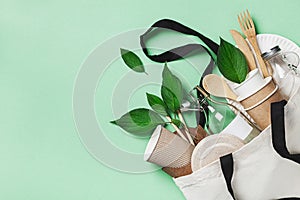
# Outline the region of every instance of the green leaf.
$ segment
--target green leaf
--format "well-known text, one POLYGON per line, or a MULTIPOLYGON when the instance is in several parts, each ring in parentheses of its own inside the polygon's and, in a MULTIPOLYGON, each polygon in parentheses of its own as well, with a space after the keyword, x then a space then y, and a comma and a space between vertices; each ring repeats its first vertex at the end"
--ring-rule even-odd
POLYGON ((157 96, 152 94, 146 93, 148 102, 152 109, 156 112, 161 115, 166 116, 168 115, 166 109, 167 111, 167 107, 161 98, 157 96))
POLYGON ((134 53, 128 50, 124 49, 120 48, 122 58, 126 65, 131 69, 137 72, 141 73, 145 73, 148 74, 145 71, 144 66, 140 58, 134 53))
POLYGON ((176 113, 176 111, 180 109, 180 105, 181 105, 177 97, 176 96, 171 90, 164 86, 161 86, 161 94, 164 101, 168 109, 174 113, 176 113))
POLYGON ((156 113, 153 111, 148 109, 142 108, 138 109, 135 109, 123 115, 120 119, 113 121, 111 121, 111 123, 116 125, 128 132, 136 135, 143 136, 151 135, 153 131, 157 126, 157 125, 161 125, 165 124, 164 120, 156 113))
POLYGON ((164 101, 168 108, 169 109, 173 112, 177 111, 179 109, 183 99, 183 90, 181 81, 176 76, 172 74, 172 73, 168 68, 166 63, 162 74, 163 81, 162 82, 161 94, 164 101))
POLYGON ((243 82, 246 78, 248 72, 248 68, 247 63, 245 57, 242 52, 231 44, 221 38, 221 41, 219 49, 218 48, 217 63, 218 67, 223 76, 229 80, 234 82, 239 83, 243 82))
POLYGON ((178 127, 180 128, 180 127, 182 123, 180 120, 176 119, 173 119, 171 120, 173 124, 174 124, 178 127))

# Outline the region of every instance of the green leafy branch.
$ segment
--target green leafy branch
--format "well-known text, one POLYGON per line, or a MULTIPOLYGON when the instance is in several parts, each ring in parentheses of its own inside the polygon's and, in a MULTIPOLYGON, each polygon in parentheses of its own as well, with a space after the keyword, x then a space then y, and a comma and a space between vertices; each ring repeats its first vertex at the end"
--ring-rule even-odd
MULTIPOLYGON (((152 109, 140 108, 132 110, 125 114, 119 119, 110 122, 133 134, 140 135, 151 135, 156 126, 161 125, 171 124, 181 137, 192 144, 194 144, 183 116, 180 110, 183 99, 183 90, 181 81, 171 72, 166 63, 162 73, 161 98, 153 94, 147 93, 146 92, 147 100, 151 108, 152 109), (183 126, 185 134, 179 129, 183 126)), ((242 52, 231 44, 221 38, 221 41, 217 57, 217 64, 220 71, 223 75, 227 79, 237 83, 244 81, 248 72, 247 62, 242 52)), ((139 73, 146 73, 144 66, 140 58, 134 52, 124 49, 120 49, 121 56, 125 64, 132 70, 139 73)))
MULTIPOLYGON (((144 108, 135 109, 123 115, 120 119, 112 121, 110 122, 133 134, 142 135, 146 135, 151 134, 157 125, 162 125, 171 124, 178 134, 185 140, 189 142, 194 145, 193 140, 189 132, 188 128, 180 110, 183 99, 183 90, 181 81, 171 72, 166 63, 162 74, 163 79, 161 89, 161 98, 153 94, 146 93, 148 103, 152 110, 144 108), (183 127, 186 134, 183 134, 179 127, 183 127)), ((128 67, 136 71, 137 67, 133 67, 139 65, 138 72, 144 72, 144 68, 138 56, 133 53, 126 50, 126 56, 124 56, 124 50, 121 50, 122 58, 128 67)))

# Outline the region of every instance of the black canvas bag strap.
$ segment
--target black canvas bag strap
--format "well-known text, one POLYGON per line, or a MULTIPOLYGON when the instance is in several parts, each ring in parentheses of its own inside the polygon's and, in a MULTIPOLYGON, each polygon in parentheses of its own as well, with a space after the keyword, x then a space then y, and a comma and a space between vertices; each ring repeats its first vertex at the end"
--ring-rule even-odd
MULTIPOLYGON (((202 87, 202 80, 205 75, 212 73, 215 63, 212 55, 208 48, 215 54, 217 55, 219 45, 214 42, 200 33, 184 25, 173 20, 167 19, 163 19, 154 23, 145 33, 140 36, 140 43, 143 51, 146 56, 153 61, 162 63, 169 62, 181 59, 186 57, 192 53, 198 51, 204 51, 210 55, 211 60, 209 64, 206 68, 200 80, 199 86, 202 87), (202 40, 207 47, 200 44, 189 44, 185 45, 175 48, 169 50, 158 55, 151 55, 146 46, 146 41, 151 37, 150 34, 155 28, 160 28, 167 29, 178 32, 183 34, 195 36, 202 40)), ((200 112, 197 117, 198 124, 204 126, 205 120, 204 113, 200 112)), ((198 92, 198 97, 201 99, 205 98, 198 92)), ((207 112, 207 107, 206 110, 207 112)))
POLYGON ((208 47, 210 49, 216 54, 217 54, 219 46, 219 45, 214 42, 200 33, 184 25, 173 20, 167 19, 163 19, 154 23, 144 34, 140 36, 140 43, 144 52, 147 57, 154 61, 159 62, 168 62, 172 61, 177 60, 197 49, 202 48, 206 48, 200 44, 190 44, 175 48, 171 50, 158 55, 150 55, 147 48, 145 44, 148 35, 153 29, 157 28, 161 28, 168 29, 182 33, 188 35, 192 35, 197 37, 205 43, 208 47))
POLYGON ((293 161, 299 164, 300 164, 300 154, 290 154, 287 148, 286 141, 285 125, 284 116, 284 106, 288 103, 284 100, 279 102, 273 103, 271 105, 271 113, 272 111, 271 119, 272 123, 271 128, 272 126, 272 140, 273 146, 276 152, 281 156, 285 158, 293 161))
POLYGON ((223 175, 225 179, 228 192, 229 192, 234 200, 235 200, 234 192, 233 191, 231 182, 232 180, 234 169, 234 163, 232 154, 228 154, 220 158, 221 168, 223 175))
MULTIPOLYGON (((272 125, 271 123, 272 131, 272 143, 275 150, 278 154, 284 158, 291 160, 299 164, 300 164, 300 154, 290 154, 288 150, 286 145, 284 115, 284 106, 288 103, 284 100, 279 102, 273 103, 271 105, 271 119, 272 125)), ((220 158, 222 172, 225 180, 226 182, 227 188, 233 199, 235 199, 232 187, 232 184, 231 184, 234 171, 234 161, 231 153, 227 155, 220 158)), ((288 198, 283 198, 278 200, 299 200, 300 198, 296 197, 290 197, 288 198)))

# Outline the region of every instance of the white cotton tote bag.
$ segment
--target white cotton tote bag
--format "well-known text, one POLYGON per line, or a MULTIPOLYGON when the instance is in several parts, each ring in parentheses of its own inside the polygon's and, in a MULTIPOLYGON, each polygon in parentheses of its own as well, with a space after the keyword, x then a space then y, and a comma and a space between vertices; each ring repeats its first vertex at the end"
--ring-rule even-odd
POLYGON ((197 200, 201 199, 208 200, 224 200, 228 199, 247 200, 295 199, 300 199, 300 153, 300 135, 300 93, 298 90, 288 103, 284 101, 273 103, 271 107, 272 124, 267 128, 257 137, 239 150, 233 153, 223 157, 219 160, 194 172, 190 175, 184 176, 173 180, 183 193, 187 200, 197 200))

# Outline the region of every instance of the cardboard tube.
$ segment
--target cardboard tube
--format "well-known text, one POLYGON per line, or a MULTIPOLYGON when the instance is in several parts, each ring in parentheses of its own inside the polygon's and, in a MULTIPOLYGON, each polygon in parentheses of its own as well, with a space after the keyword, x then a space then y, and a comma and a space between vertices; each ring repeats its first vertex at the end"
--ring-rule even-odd
POLYGON ((175 178, 177 178, 183 176, 188 175, 192 173, 191 163, 189 163, 189 164, 183 167, 177 168, 167 167, 163 167, 162 170, 171 176, 175 178))
POLYGON ((195 131, 194 131, 190 133, 194 135, 191 136, 193 136, 195 145, 196 145, 203 139, 208 136, 207 132, 204 130, 202 126, 198 125, 198 126, 195 131))

